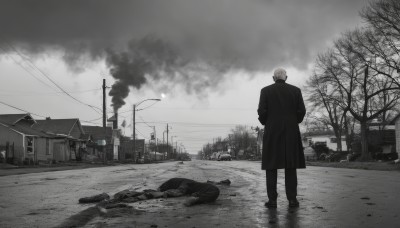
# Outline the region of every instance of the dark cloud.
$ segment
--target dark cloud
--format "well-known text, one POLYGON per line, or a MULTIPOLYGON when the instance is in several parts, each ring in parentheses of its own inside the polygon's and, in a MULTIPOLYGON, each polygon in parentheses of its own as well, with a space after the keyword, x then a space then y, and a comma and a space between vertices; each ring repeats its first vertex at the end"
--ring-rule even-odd
POLYGON ((146 77, 156 80, 173 80, 184 85, 188 93, 196 93, 223 80, 220 76, 229 70, 244 70, 248 71, 269 70, 277 66, 292 66, 305 69, 317 52, 322 51, 333 37, 346 29, 351 28, 358 22, 358 11, 368 2, 364 0, 329 0, 206 0, 71 0, 65 1, 43 0, 39 1, 29 0, 1 0, 0 5, 0 46, 7 46, 6 42, 33 54, 38 54, 52 50, 62 50, 65 54, 63 59, 75 69, 79 69, 83 61, 105 59, 118 83, 112 88, 112 95, 122 99, 114 107, 123 105, 123 97, 127 97, 128 85, 139 89, 146 81, 146 77))

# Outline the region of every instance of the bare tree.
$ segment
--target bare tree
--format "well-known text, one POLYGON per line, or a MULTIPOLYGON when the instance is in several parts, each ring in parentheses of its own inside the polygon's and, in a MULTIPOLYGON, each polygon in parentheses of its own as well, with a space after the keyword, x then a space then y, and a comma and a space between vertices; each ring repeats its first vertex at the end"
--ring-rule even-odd
POLYGON ((329 82, 332 83, 343 92, 343 100, 337 100, 343 108, 349 112, 360 124, 361 130, 361 140, 362 154, 361 159, 368 161, 371 157, 368 151, 367 136, 367 123, 372 120, 380 116, 389 110, 393 109, 398 102, 400 95, 399 91, 400 87, 393 77, 387 75, 392 75, 393 71, 383 64, 362 45, 360 45, 358 38, 362 36, 364 30, 356 30, 347 33, 341 38, 335 42, 334 49, 331 53, 332 58, 324 58, 320 65, 328 74, 329 82))
POLYGON ((360 14, 366 23, 366 27, 345 33, 334 44, 332 49, 319 56, 316 62, 316 70, 309 83, 313 95, 310 101, 317 107, 324 107, 326 111, 326 116, 334 129, 343 123, 345 135, 354 130, 354 119, 360 123, 361 135, 362 159, 366 160, 370 159, 367 142, 367 123, 376 118, 381 118, 383 123, 393 111, 398 103, 400 93, 400 0, 378 0, 369 3, 360 14), (338 106, 342 112, 338 115, 342 118, 335 119, 335 111, 338 106), (348 112, 352 118, 347 117, 348 112))
MULTIPOLYGON (((363 19, 366 23, 368 28, 366 32, 358 33, 353 37, 358 46, 362 47, 365 52, 374 57, 375 64, 371 64, 369 59, 364 59, 368 64, 370 68, 385 76, 390 78, 395 83, 400 86, 399 76, 400 70, 400 1, 396 0, 377 0, 370 3, 360 14, 363 19), (391 70, 382 70, 381 68, 389 68, 391 70)), ((361 55, 360 58, 367 57, 361 55)))
POLYGON ((256 137, 253 132, 249 127, 242 125, 237 125, 233 130, 232 128, 231 133, 228 138, 230 146, 233 148, 236 158, 238 155, 238 151, 242 150, 246 153, 245 156, 250 156, 250 153, 256 153, 257 138, 256 137))
MULTIPOLYGON (((316 122, 321 124, 325 126, 329 126, 332 128, 336 138, 337 138, 337 151, 342 151, 342 141, 341 139, 345 128, 344 126, 346 118, 347 109, 343 108, 340 103, 343 99, 343 95, 338 88, 328 82, 326 76, 316 73, 321 70, 316 70, 313 75, 307 82, 306 92, 308 96, 308 100, 310 107, 311 105, 310 112, 311 114, 307 116, 307 120, 311 119, 311 123, 316 122)), ((321 55, 318 61, 321 61, 325 59, 321 55)), ((322 74, 325 74, 325 71, 322 71, 322 74)))

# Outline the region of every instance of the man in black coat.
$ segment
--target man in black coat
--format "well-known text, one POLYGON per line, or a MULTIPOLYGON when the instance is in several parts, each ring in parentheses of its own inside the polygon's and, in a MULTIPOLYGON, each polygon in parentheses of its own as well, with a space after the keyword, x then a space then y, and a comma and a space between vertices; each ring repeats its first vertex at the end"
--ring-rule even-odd
POLYGON ((274 84, 264 87, 261 91, 258 110, 259 120, 262 125, 265 125, 263 138, 262 161, 262 169, 266 170, 267 190, 269 201, 264 205, 269 208, 277 208, 277 169, 285 169, 285 181, 286 195, 289 202, 289 207, 298 207, 299 203, 297 200, 297 176, 296 169, 305 167, 304 153, 298 124, 302 122, 306 112, 302 95, 300 89, 285 82, 287 78, 286 71, 280 68, 275 70, 273 78, 275 82, 274 84))

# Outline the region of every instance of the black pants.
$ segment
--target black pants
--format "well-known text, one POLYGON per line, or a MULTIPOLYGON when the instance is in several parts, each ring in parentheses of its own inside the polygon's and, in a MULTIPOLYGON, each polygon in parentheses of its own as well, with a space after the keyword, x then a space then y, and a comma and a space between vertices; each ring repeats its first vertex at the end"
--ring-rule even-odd
MULTIPOLYGON (((288 200, 295 200, 297 195, 297 174, 296 169, 285 169, 285 183, 286 195, 288 200)), ((266 170, 266 171, 267 192, 269 200, 276 200, 278 195, 277 192, 277 170, 276 169, 272 170, 266 170)))

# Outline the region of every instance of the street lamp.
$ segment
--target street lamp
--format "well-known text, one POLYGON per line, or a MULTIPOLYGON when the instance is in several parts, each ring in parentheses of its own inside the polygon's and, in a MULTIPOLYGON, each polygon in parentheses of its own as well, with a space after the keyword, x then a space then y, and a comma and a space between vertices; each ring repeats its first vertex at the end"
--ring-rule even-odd
MULTIPOLYGON (((133 105, 133 145, 132 158, 134 157, 136 150, 136 136, 135 119, 135 115, 136 111, 139 111, 144 109, 137 109, 137 107, 141 104, 146 101, 152 100, 153 101, 161 101, 161 99, 145 99, 133 105)), ((140 158, 140 151, 139 153, 139 160, 140 158)))

